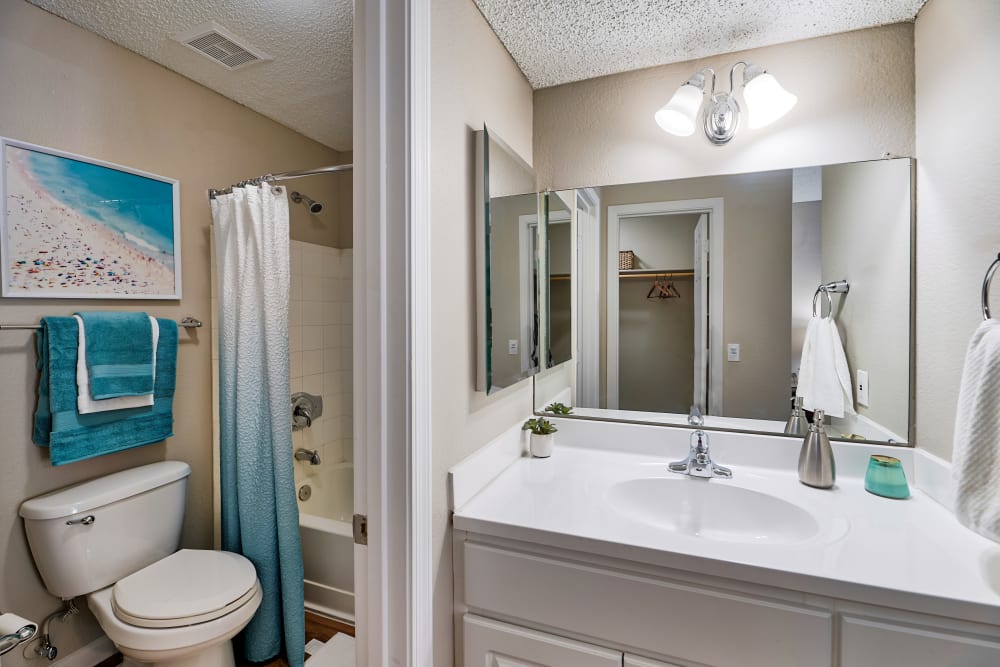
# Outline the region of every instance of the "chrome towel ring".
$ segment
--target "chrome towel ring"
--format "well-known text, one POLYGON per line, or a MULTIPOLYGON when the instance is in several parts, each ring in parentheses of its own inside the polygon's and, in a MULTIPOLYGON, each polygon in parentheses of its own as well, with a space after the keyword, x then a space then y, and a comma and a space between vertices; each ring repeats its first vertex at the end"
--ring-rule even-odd
POLYGON ((983 282, 982 291, 982 311, 984 320, 989 320, 991 316, 989 304, 989 292, 992 279, 997 270, 1000 265, 1000 252, 996 259, 992 262, 987 271, 983 282))
POLYGON ((847 294, 850 290, 850 283, 846 280, 839 280, 819 285, 814 293, 813 302, 813 317, 821 314, 821 309, 817 312, 817 299, 822 292, 826 296, 830 315, 832 318, 833 308, 831 293, 842 293, 847 294))

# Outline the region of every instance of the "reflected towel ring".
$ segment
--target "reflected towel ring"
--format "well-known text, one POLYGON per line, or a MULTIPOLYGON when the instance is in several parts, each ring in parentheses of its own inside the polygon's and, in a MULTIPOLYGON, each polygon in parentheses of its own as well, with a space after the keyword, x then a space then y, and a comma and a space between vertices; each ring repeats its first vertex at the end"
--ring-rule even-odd
POLYGON ((983 282, 982 291, 982 311, 984 320, 990 320, 991 316, 989 304, 989 292, 992 279, 997 270, 1000 265, 1000 254, 999 252, 997 258, 993 261, 987 271, 983 282))
MULTIPOLYGON (((813 301, 813 316, 817 317, 817 299, 821 293, 826 295, 829 311, 828 316, 832 316, 833 310, 832 298, 829 291, 825 287, 821 285, 814 294, 813 301)), ((821 306, 818 314, 821 315, 821 306)))

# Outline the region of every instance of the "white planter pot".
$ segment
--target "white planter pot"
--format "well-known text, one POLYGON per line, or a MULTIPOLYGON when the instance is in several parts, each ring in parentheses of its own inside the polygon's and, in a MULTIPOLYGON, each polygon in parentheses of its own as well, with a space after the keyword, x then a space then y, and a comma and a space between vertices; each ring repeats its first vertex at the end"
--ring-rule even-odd
POLYGON ((540 458, 546 458, 552 455, 555 437, 555 434, 548 434, 542 435, 530 433, 530 449, 532 456, 540 458))

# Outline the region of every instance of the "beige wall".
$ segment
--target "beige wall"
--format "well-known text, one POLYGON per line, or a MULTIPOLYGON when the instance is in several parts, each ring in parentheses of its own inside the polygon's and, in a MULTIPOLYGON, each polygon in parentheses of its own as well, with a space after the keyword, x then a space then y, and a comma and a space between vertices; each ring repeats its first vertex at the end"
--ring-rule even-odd
POLYGON ((848 363, 855 387, 859 369, 869 372, 870 407, 860 406, 855 392, 855 407, 858 413, 904 438, 908 437, 909 410, 910 268, 911 192, 910 184, 911 164, 910 160, 883 160, 824 167, 822 175, 822 282, 847 279, 852 287, 848 295, 832 295, 835 315, 843 341, 848 363))
MULTIPOLYGON (((725 416, 761 419, 785 419, 788 413, 790 379, 787 371, 791 324, 790 314, 792 177, 790 170, 732 176, 696 178, 661 182, 601 187, 602 224, 606 225, 608 205, 722 197, 724 201, 724 343, 740 343, 742 358, 740 362, 723 362, 723 412, 725 416)), ((601 360, 602 369, 606 367, 606 340, 602 339, 601 360)), ((602 296, 601 312, 606 312, 606 299, 602 296)), ((607 266, 604 262, 601 273, 606 273, 607 266)), ((602 285, 606 284, 606 276, 602 276, 602 285)))
POLYGON ((914 155, 913 24, 898 24, 629 72, 535 91, 535 167, 542 187, 563 188, 693 177, 712 174, 735 173, 874 159, 886 152, 907 156, 914 155), (684 138, 666 134, 653 121, 654 112, 668 101, 674 91, 698 69, 708 66, 724 73, 720 86, 728 89, 728 67, 742 59, 765 65, 787 89, 798 96, 798 104, 788 115, 765 129, 750 130, 744 125, 731 143, 722 148, 711 145, 701 133, 684 138))
MULTIPOLYGON (((0 322, 35 322, 43 315, 66 315, 78 309, 109 308, 145 309, 158 316, 176 318, 192 315, 210 323, 209 246, 210 215, 205 190, 268 172, 338 163, 342 156, 184 78, 19 0, 0 1, 0 90, 5 91, 0 109, 0 135, 126 165, 180 179, 184 299, 180 302, 148 302, 0 300, 0 322)), ((212 546, 212 414, 210 337, 208 329, 181 333, 175 406, 175 436, 165 443, 55 468, 49 465, 46 452, 29 441, 36 382, 33 334, 26 332, 0 333, 0 402, 3 406, 0 477, 0 607, 40 621, 60 604, 46 593, 35 571, 16 510, 23 499, 84 479, 165 458, 182 459, 192 465, 183 542, 190 547, 212 546)), ((60 655, 66 655, 100 634, 88 612, 55 629, 60 655)), ((337 198, 319 181, 305 191, 329 204, 337 198)), ((27 665, 15 651, 3 658, 4 666, 27 665)))
MULTIPOLYGON (((930 0, 920 13, 915 27, 917 187, 916 380, 917 445, 950 460, 956 403, 965 351, 970 336, 980 322, 980 290, 984 273, 1000 249, 1000 163, 997 152, 1000 145, 1000 129, 986 110, 1000 107, 1000 84, 994 71, 1000 59, 1000 4, 992 0, 930 0)), ((992 304, 995 318, 1000 306, 1000 280, 994 280, 992 304)))
POLYGON ((447 667, 453 663, 453 583, 451 539, 447 501, 447 469, 532 412, 532 389, 530 379, 490 396, 475 392, 475 260, 474 133, 485 123, 530 163, 532 154, 532 90, 471 0, 432 0, 431 105, 431 212, 433 221, 431 290, 434 296, 431 315, 433 392, 433 486, 435 573, 434 666, 447 667))

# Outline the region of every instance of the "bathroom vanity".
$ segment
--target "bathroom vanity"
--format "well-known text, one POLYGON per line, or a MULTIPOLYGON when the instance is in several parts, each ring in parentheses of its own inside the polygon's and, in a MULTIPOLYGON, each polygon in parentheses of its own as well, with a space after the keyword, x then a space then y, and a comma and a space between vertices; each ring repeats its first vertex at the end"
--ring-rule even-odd
POLYGON ((838 483, 828 492, 800 485, 795 471, 800 442, 789 438, 720 432, 709 433, 712 459, 733 469, 733 479, 697 479, 669 473, 666 464, 687 454, 689 429, 561 419, 557 449, 549 460, 518 457, 510 438, 453 469, 457 660, 465 665, 748 667, 989 666, 1000 665, 1000 546, 963 528, 941 502, 947 503, 947 466, 917 450, 836 443, 838 483), (913 494, 907 501, 888 500, 865 492, 862 479, 869 454, 888 453, 902 459, 913 494), (483 486, 483 464, 496 465, 500 452, 515 454, 504 471, 483 486))

